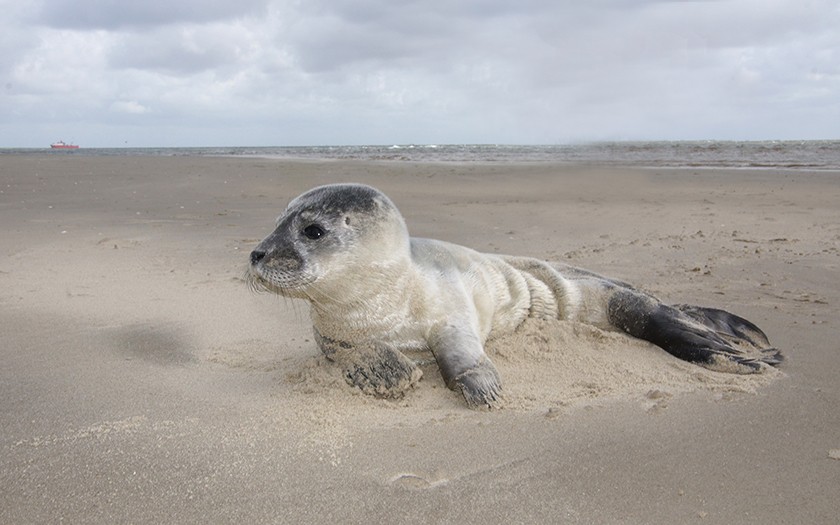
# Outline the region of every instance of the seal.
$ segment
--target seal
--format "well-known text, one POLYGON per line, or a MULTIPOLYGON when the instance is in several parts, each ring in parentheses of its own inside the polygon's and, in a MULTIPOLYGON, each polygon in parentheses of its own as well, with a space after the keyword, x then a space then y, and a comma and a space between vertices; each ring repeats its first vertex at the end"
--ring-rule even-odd
POLYGON ((404 219, 392 201, 376 188, 357 184, 334 184, 315 188, 293 199, 276 223, 276 227, 251 253, 247 279, 252 289, 308 300, 316 343, 327 358, 341 365, 347 382, 380 397, 399 397, 422 377, 419 366, 409 355, 431 351, 448 388, 461 393, 469 407, 494 407, 500 403, 502 390, 499 374, 484 350, 485 341, 514 331, 528 318, 571 320, 622 333, 651 342, 676 357, 715 370, 749 374, 781 362, 781 353, 771 346, 766 335, 754 324, 727 311, 683 304, 668 305, 629 284, 568 265, 524 257, 486 254, 443 241, 410 237, 404 219))

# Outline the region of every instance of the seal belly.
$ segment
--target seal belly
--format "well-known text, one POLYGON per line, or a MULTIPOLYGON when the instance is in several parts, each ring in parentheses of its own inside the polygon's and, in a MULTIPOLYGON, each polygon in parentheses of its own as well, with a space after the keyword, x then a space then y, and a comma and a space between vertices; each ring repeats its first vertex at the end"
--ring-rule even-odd
POLYGON ((430 312, 440 310, 444 317, 457 316, 474 324, 482 342, 498 335, 513 332, 529 314, 531 303, 531 295, 526 278, 501 257, 481 253, 471 249, 442 241, 412 238, 412 252, 415 263, 422 267, 427 280, 426 289, 437 289, 436 300, 446 302, 438 308, 429 308, 430 312))

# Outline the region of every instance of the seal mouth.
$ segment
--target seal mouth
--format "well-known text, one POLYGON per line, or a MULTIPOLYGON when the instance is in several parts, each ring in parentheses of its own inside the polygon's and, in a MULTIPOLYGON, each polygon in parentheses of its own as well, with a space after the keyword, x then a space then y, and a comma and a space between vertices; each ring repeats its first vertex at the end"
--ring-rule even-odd
POLYGON ((246 271, 244 278, 250 291, 256 293, 261 293, 266 292, 286 296, 295 297, 304 295, 302 290, 314 281, 314 277, 308 276, 294 276, 284 272, 269 268, 250 265, 246 271))

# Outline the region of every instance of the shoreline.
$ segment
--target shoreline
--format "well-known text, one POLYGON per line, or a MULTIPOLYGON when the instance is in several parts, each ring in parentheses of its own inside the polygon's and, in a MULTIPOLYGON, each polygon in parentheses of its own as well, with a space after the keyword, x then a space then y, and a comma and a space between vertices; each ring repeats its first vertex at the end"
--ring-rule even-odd
POLYGON ((540 162, 627 167, 727 169, 732 168, 807 169, 840 171, 840 140, 782 141, 706 141, 624 141, 537 145, 493 144, 437 144, 306 146, 239 146, 201 147, 81 148, 72 152, 33 148, 0 148, 0 155, 19 154, 45 154, 73 156, 115 156, 122 155, 159 156, 255 156, 285 160, 304 159, 318 162, 359 160, 372 161, 467 163, 523 163, 540 162))

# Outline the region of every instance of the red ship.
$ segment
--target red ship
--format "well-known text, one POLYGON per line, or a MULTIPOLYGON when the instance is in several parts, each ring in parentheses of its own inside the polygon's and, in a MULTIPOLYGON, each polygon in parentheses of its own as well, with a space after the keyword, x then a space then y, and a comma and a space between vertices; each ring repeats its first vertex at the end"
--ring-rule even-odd
POLYGON ((79 147, 78 145, 70 144, 66 143, 62 141, 57 141, 59 142, 52 143, 51 146, 52 149, 78 149, 79 147))

